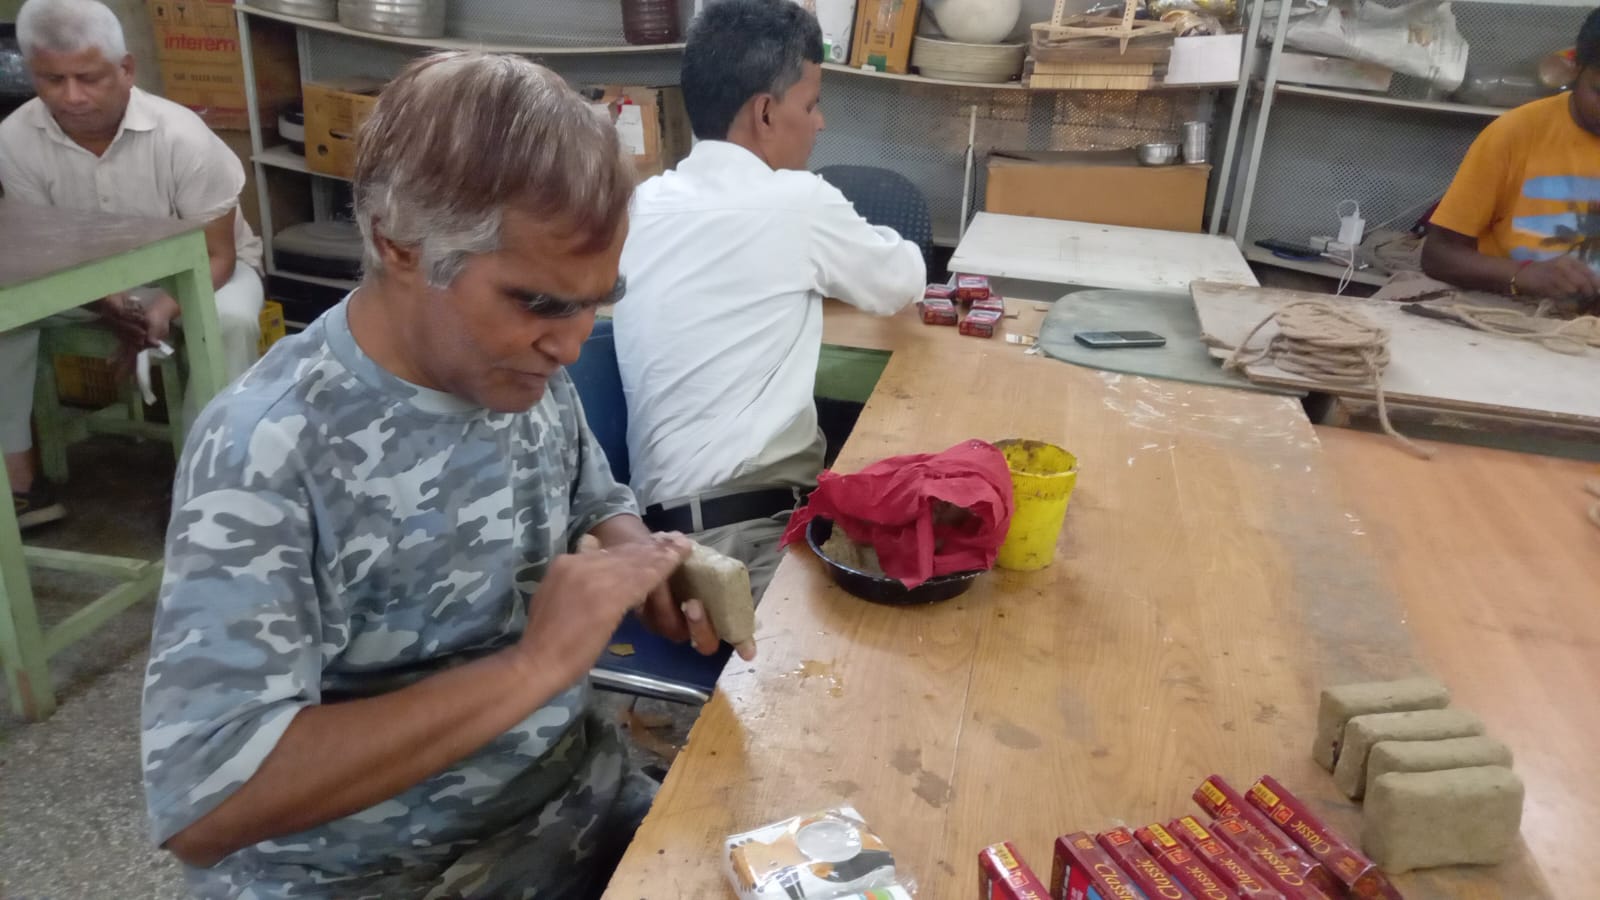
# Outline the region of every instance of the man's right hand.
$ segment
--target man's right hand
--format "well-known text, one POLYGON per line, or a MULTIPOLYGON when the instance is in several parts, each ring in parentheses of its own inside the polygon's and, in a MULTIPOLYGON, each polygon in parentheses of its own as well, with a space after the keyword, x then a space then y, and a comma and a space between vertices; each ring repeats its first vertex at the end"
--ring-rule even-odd
POLYGON ((541 667, 553 666, 580 678, 600 656, 624 615, 644 601, 649 592, 666 581, 692 551, 692 544, 679 533, 656 534, 653 541, 618 545, 607 549, 557 556, 551 563, 541 584, 529 602, 528 623, 516 651, 527 663, 541 667))
POLYGON ((1515 277, 1516 294, 1542 299, 1591 301, 1600 295, 1600 275, 1578 257, 1568 254, 1553 259, 1531 263, 1519 270, 1515 277))

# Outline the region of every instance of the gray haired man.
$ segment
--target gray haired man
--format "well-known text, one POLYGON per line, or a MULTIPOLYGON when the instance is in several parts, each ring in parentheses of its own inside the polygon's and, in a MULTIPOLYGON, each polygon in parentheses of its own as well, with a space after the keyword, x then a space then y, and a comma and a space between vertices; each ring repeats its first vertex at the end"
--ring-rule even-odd
MULTIPOLYGON (((0 123, 0 182, 9 201, 84 211, 203 221, 227 377, 241 376, 257 359, 263 290, 259 274, 262 245, 236 210, 246 174, 234 153, 190 110, 134 87, 134 61, 115 13, 97 0, 26 0, 17 16, 18 39, 38 95, 0 123)), ((0 441, 19 525, 26 529, 66 515, 49 485, 34 472, 29 424, 39 337, 36 328, 0 333, 0 380, 9 392, 0 412, 0 441)), ((175 300, 157 289, 145 289, 100 300, 96 309, 118 326, 131 351, 163 341, 180 311, 175 300)), ((86 318, 89 314, 74 310, 67 318, 86 318)))
POLYGON ((180 465, 144 701, 142 759, 155 838, 185 863, 192 888, 202 897, 585 897, 597 894, 651 800, 654 783, 630 769, 614 731, 585 714, 584 677, 622 617, 639 604, 656 630, 710 652, 718 642, 697 602, 679 608, 663 583, 688 551, 681 535, 652 535, 639 520, 628 488, 614 482, 563 366, 576 360, 600 305, 616 298, 632 177, 615 135, 556 75, 519 57, 443 53, 414 62, 385 91, 363 132, 353 194, 366 245, 367 274, 360 288, 303 333, 284 341, 202 413, 180 465), (602 551, 569 553, 585 533, 598 538, 602 551))

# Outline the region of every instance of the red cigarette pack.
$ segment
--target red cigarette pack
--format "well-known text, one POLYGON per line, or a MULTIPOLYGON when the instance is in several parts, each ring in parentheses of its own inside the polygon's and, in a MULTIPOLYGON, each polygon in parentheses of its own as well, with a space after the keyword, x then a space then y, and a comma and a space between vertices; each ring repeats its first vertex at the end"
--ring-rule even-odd
POLYGON ((1139 843, 1132 833, 1126 828, 1117 828, 1098 835, 1098 842, 1114 861, 1151 900, 1194 900, 1194 896, 1170 875, 1139 843))
POLYGON ((980 900, 1049 900, 1050 896, 1044 884, 1031 870, 1010 842, 1003 842, 986 848, 979 854, 980 870, 980 900))
POLYGON ((922 319, 925 324, 957 326, 959 317, 956 307, 950 299, 926 298, 918 303, 922 319))
POLYGON ((1241 818, 1233 817, 1214 821, 1211 827, 1212 834, 1241 856, 1263 877, 1264 881, 1291 900, 1341 900, 1308 883, 1299 866, 1283 858, 1269 840, 1241 818))
POLYGON ((1003 316, 1005 312, 1005 303, 1004 298, 992 293, 988 298, 980 300, 973 301, 970 308, 974 311, 978 311, 982 310, 999 312, 1003 316))
POLYGON ((1238 895, 1221 882, 1205 863, 1193 854, 1160 824, 1152 824, 1134 831, 1135 836, 1166 870, 1199 900, 1239 900, 1238 895))
POLYGON ((1353 848, 1309 811, 1306 805, 1270 776, 1264 776, 1252 786, 1246 799, 1328 868, 1330 872, 1346 886, 1351 896, 1365 900, 1400 900, 1401 894, 1371 861, 1353 848))
POLYGON ((966 302, 987 299, 991 293, 990 285, 987 277, 978 275, 958 275, 956 281, 956 295, 959 300, 966 302))
POLYGON ((1250 804, 1222 776, 1213 774, 1201 783, 1192 796, 1199 807, 1217 820, 1240 818, 1270 843, 1275 853, 1297 873, 1305 882, 1330 900, 1341 898, 1344 890, 1327 870, 1261 812, 1250 804))
POLYGON ((930 284, 926 286, 924 297, 929 298, 952 300, 956 299, 956 290, 953 286, 946 284, 930 284))
POLYGON ((961 323, 959 329, 961 334, 987 338, 991 338, 996 331, 1003 316, 1001 312, 990 310, 974 310, 961 323))
POLYGON ((1244 900, 1289 900, 1282 893, 1266 883, 1263 877, 1241 856, 1219 840, 1193 816, 1183 816, 1166 826, 1183 841, 1195 855, 1203 859, 1215 874, 1244 900))
POLYGON ((1083 831, 1058 837, 1055 846, 1050 895, 1055 900, 1147 900, 1144 894, 1114 862, 1109 854, 1098 845, 1093 837, 1083 831))

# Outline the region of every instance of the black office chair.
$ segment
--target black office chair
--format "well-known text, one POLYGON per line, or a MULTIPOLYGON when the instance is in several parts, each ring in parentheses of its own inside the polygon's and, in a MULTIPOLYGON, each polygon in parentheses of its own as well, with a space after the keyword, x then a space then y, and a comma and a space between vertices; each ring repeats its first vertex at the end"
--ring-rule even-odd
MULTIPOLYGON (((627 616, 611 638, 611 646, 623 645, 632 649, 629 655, 619 656, 608 650, 591 670, 590 681, 600 689, 700 706, 708 701, 732 649, 725 644, 712 656, 703 656, 687 645, 675 644, 647 630, 635 616, 627 616)), ((582 401, 588 424, 605 453, 614 477, 625 485, 629 479, 626 402, 617 361, 612 321, 603 319, 597 322, 577 362, 567 368, 582 401)))
POLYGON ((933 234, 929 206, 923 193, 910 179, 899 173, 885 168, 850 165, 834 165, 821 168, 816 172, 842 193, 855 207, 857 212, 870 223, 891 228, 921 249, 925 260, 931 259, 933 234))

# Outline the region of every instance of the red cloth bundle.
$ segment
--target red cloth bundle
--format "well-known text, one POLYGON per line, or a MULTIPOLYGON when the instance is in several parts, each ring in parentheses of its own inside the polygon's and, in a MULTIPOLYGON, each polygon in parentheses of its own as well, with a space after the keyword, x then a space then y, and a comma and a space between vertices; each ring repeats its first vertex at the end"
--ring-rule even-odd
POLYGON ((935 576, 992 567, 1008 529, 1013 511, 1013 489, 1006 461, 998 447, 972 439, 938 454, 915 454, 884 459, 848 476, 825 470, 807 504, 793 515, 783 537, 783 545, 804 541, 807 524, 818 515, 832 520, 852 541, 873 546, 885 573, 913 588, 935 576), (941 513, 947 503, 966 512, 955 516, 941 513))

